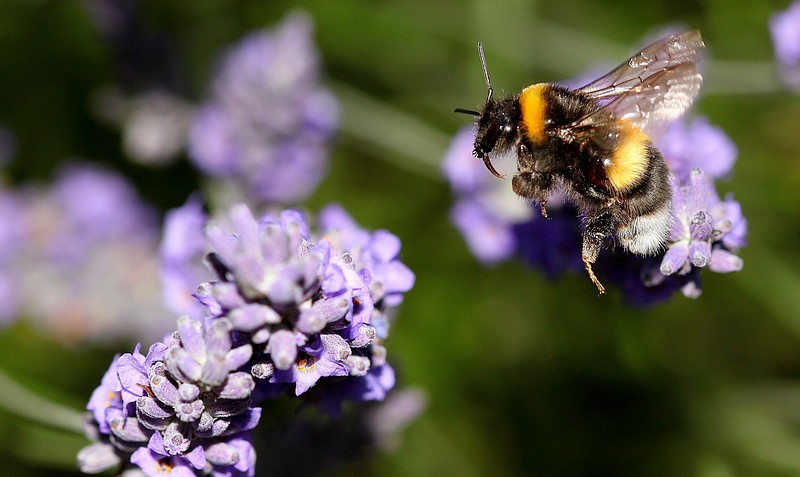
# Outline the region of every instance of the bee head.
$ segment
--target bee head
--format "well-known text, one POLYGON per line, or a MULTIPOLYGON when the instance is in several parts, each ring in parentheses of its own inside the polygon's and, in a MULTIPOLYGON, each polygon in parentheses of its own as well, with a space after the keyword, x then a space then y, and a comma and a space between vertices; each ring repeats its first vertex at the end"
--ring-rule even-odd
POLYGON ((493 89, 489 75, 482 46, 479 41, 478 46, 479 56, 483 70, 488 91, 487 98, 482 112, 464 109, 456 109, 457 112, 478 116, 478 129, 474 144, 473 155, 477 158, 482 159, 488 170, 498 177, 503 178, 497 171, 490 161, 489 154, 495 150, 500 151, 507 150, 513 141, 516 122, 512 116, 513 110, 513 100, 504 100, 500 102, 493 101, 493 89))
POLYGON ((488 154, 496 150, 499 152, 505 152, 512 143, 514 138, 516 121, 513 117, 513 100, 504 100, 498 103, 491 100, 488 101, 478 122, 478 129, 474 146, 474 155, 478 158, 483 159, 488 154))

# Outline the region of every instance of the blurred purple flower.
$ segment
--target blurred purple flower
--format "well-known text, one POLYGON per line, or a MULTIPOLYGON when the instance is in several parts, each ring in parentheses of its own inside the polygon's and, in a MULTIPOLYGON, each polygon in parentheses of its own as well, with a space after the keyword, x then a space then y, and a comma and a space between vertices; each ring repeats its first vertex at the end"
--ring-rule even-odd
POLYGON ((254 33, 244 39, 223 58, 215 80, 212 98, 202 107, 191 128, 189 138, 189 156, 201 170, 213 176, 231 179, 259 202, 274 203, 295 203, 307 197, 316 187, 326 171, 329 144, 338 127, 338 105, 332 94, 320 84, 320 62, 312 38, 312 22, 305 14, 296 13, 289 16, 274 30, 254 33))
POLYGON ((704 117, 696 117, 691 120, 684 118, 673 122, 662 137, 658 139, 657 144, 673 174, 683 179, 687 177, 694 168, 701 168, 711 179, 719 179, 724 178, 730 174, 738 152, 736 146, 721 128, 713 125, 704 117))
POLYGON ((157 338, 170 328, 167 312, 162 303, 158 280, 157 249, 157 217, 154 210, 142 203, 134 188, 118 174, 98 166, 75 163, 62 169, 52 187, 29 186, 0 193, 0 210, 4 218, 0 231, 0 293, 12 296, 5 301, 0 316, 22 315, 45 326, 51 334, 66 342, 116 339, 120 337, 157 338))
MULTIPOLYGON (((472 155, 475 127, 460 129, 453 140, 442 165, 442 172, 451 184, 457 196, 457 201, 451 210, 450 217, 453 223, 463 235, 471 251, 482 263, 489 264, 499 262, 507 259, 516 252, 518 246, 517 237, 514 231, 514 224, 535 220, 532 207, 514 195, 506 181, 500 181, 486 173, 484 165, 472 155)), ((497 164, 508 166, 509 160, 497 164)))
POLYGON ((205 317, 205 309, 194 296, 198 284, 210 280, 212 275, 202 262, 202 258, 208 251, 208 245, 203 236, 203 231, 208 218, 198 197, 191 197, 183 206, 169 211, 165 217, 162 239, 159 252, 160 260, 160 272, 165 304, 173 312, 180 315, 186 314, 194 318, 205 317))
POLYGON ((473 156, 473 145, 476 132, 476 126, 469 126, 459 130, 454 137, 445 155, 442 165, 442 172, 457 194, 470 195, 490 187, 492 178, 486 174, 486 170, 482 163, 473 156))
POLYGON ((516 238, 517 248, 517 254, 530 266, 542 269, 548 277, 555 278, 567 271, 578 273, 583 273, 584 267, 581 257, 581 226, 577 209, 565 204, 548 208, 548 219, 537 217, 528 221, 514 224, 513 229, 516 238))
POLYGON ((773 14, 769 21, 770 32, 779 69, 786 84, 793 89, 800 89, 800 2, 794 1, 786 10, 773 14))
POLYGON ((94 114, 103 121, 121 130, 122 138, 122 146, 128 158, 138 163, 148 165, 169 163, 177 159, 186 146, 189 126, 195 114, 195 107, 179 96, 161 89, 153 89, 139 93, 130 94, 115 86, 105 86, 94 91, 90 98, 90 105, 94 114))
POLYGON ((73 256, 78 259, 82 259, 84 255, 94 251, 95 247, 111 240, 126 237, 130 240, 152 241, 156 233, 157 218, 153 210, 141 203, 135 190, 122 176, 99 167, 73 163, 62 170, 52 188, 52 198, 58 206, 63 225, 57 237, 52 237, 51 249, 55 257, 64 257, 73 256))
POLYGON ((398 437, 399 431, 418 417, 426 409, 428 398, 424 391, 417 389, 401 389, 389 394, 386 399, 369 412, 367 416, 367 427, 371 432, 379 448, 388 451, 397 449, 400 443, 398 437))
POLYGON ((25 215, 25 205, 21 198, 12 191, 0 189, 0 238, 0 304, 0 326, 12 322, 16 316, 22 303, 20 284, 16 274, 15 265, 18 261, 20 253, 24 250, 28 238, 26 232, 27 221, 25 215))

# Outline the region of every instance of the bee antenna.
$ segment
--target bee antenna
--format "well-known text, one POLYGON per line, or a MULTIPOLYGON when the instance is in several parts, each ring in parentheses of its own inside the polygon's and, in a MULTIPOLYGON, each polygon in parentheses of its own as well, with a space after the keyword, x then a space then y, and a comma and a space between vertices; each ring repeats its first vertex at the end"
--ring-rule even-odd
POLYGON ((458 113, 462 113, 471 115, 475 116, 479 116, 481 115, 478 111, 465 109, 461 108, 457 108, 452 112, 458 113))
POLYGON ((491 100, 493 93, 493 89, 490 78, 486 62, 482 44, 481 42, 478 42, 478 51, 480 60, 488 90, 487 103, 491 100))

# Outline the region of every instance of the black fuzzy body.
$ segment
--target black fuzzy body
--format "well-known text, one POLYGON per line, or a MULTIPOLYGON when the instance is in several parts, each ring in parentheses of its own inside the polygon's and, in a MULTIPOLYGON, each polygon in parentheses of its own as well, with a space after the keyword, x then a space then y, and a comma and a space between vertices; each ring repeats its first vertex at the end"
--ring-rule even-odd
MULTIPOLYGON (((489 153, 515 152, 518 168, 512 179, 512 190, 520 196, 541 203, 544 214, 544 205, 553 192, 560 191, 579 207, 585 219, 583 237, 583 260, 595 282, 591 269, 608 237, 616 235, 623 248, 644 255, 654 254, 662 245, 668 233, 671 198, 668 169, 662 156, 649 139, 637 140, 642 152, 638 157, 644 166, 623 188, 615 187, 606 175, 606 166, 612 158, 617 145, 624 139, 625 130, 613 116, 595 126, 576 130, 569 127, 586 116, 600 111, 603 105, 561 85, 545 84, 536 92, 543 108, 543 123, 536 132, 528 129, 519 96, 498 101, 488 100, 479 119, 474 154, 485 161, 489 153)), ((537 127, 539 121, 533 121, 533 127, 537 127)))

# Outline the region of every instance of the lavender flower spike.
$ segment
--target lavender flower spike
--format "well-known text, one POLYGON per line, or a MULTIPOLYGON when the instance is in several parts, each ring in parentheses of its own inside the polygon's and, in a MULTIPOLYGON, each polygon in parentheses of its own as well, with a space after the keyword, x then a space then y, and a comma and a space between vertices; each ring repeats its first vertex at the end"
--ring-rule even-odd
POLYGON ((170 470, 170 475, 254 475, 254 454, 247 449, 249 431, 256 426, 260 418, 260 409, 250 407, 254 381, 250 373, 241 371, 249 360, 253 348, 248 344, 233 347, 230 322, 226 319, 215 320, 207 324, 185 317, 178 320, 178 330, 172 337, 152 346, 146 357, 137 351, 120 356, 110 368, 88 406, 92 416, 89 434, 96 442, 79 453, 79 464, 85 472, 100 470, 118 462, 138 465, 146 475, 161 475, 162 471, 170 470))
MULTIPOLYGON (((686 183, 673 182, 674 195, 673 204, 675 218, 669 240, 669 247, 661 262, 661 273, 668 276, 674 274, 687 275, 695 268, 708 268, 717 272, 739 271, 743 265, 742 259, 734 254, 739 245, 743 244, 746 227, 737 204, 730 199, 722 203, 718 198, 710 181, 699 168, 692 170, 686 183)), ((700 294, 699 284, 694 281, 684 288, 684 294, 694 297, 700 294)))
POLYGON ((302 200, 314 190, 325 173, 329 146, 338 126, 338 105, 330 91, 320 84, 320 62, 312 38, 312 21, 305 15, 297 13, 289 16, 274 30, 252 33, 228 52, 222 60, 213 87, 212 97, 202 107, 190 129, 189 142, 189 157, 207 174, 232 181, 259 203, 294 203, 302 200))
POLYGON ((769 25, 778 66, 785 82, 791 89, 800 90, 800 1, 795 1, 784 11, 775 14, 770 18, 769 25))
POLYGON ((239 338, 252 344, 254 350, 251 371, 266 390, 292 383, 296 395, 302 395, 318 383, 334 376, 356 381, 368 378, 369 370, 385 368, 384 348, 379 343, 388 336, 388 311, 402 302, 403 294, 413 286, 415 275, 399 260, 400 240, 386 231, 368 232, 362 229, 338 206, 329 207, 321 214, 322 240, 316 239, 303 215, 293 210, 285 210, 277 216, 268 215, 257 220, 245 205, 236 205, 231 210, 232 234, 213 222, 205 230, 212 251, 206 260, 218 279, 201 285, 199 297, 215 321, 229 322, 239 338))
POLYGON ((139 467, 147 476, 176 475, 253 476, 255 457, 249 433, 260 421, 261 409, 251 407, 255 400, 281 392, 293 384, 295 396, 308 395, 322 405, 335 409, 344 400, 383 400, 396 381, 393 369, 386 362, 386 349, 381 342, 387 337, 389 316, 415 282, 413 273, 399 260, 400 240, 388 231, 367 232, 359 227, 340 207, 327 208, 325 239, 316 238, 301 212, 290 210, 256 219, 248 207, 239 204, 231 209, 232 234, 214 221, 205 228, 210 251, 206 261, 217 280, 202 283, 195 295, 209 312, 202 320, 184 316, 177 320, 177 330, 142 356, 138 348, 115 359, 88 405, 87 433, 94 442, 79 453, 79 464, 85 472, 99 472, 116 465, 139 467))

